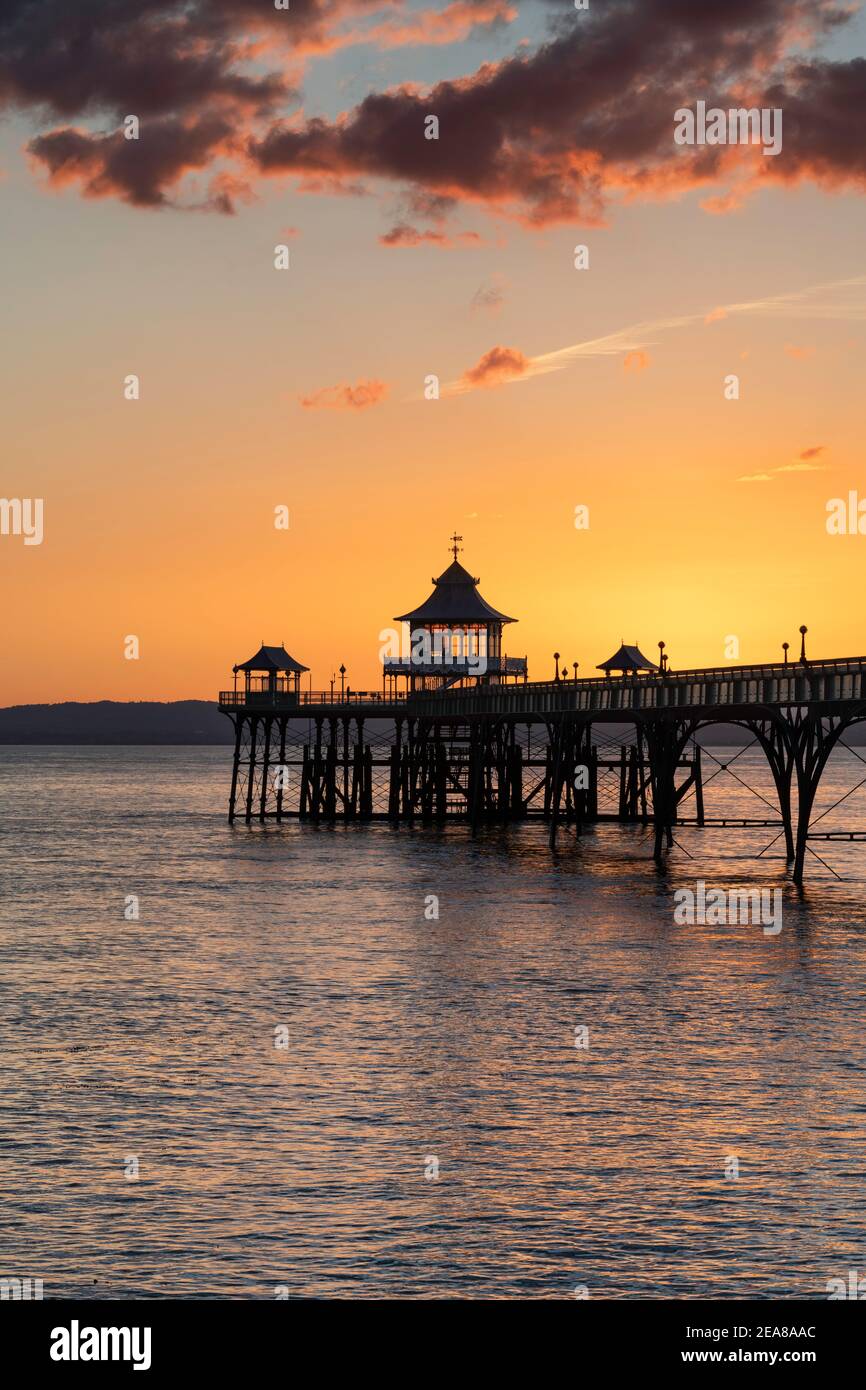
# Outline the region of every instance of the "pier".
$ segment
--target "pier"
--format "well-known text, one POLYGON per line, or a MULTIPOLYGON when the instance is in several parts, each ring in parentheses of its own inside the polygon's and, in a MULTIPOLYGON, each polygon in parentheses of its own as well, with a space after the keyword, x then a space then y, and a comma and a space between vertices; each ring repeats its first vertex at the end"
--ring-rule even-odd
POLYGON ((459 564, 454 536, 454 562, 437 580, 426 604, 394 621, 411 624, 412 653, 384 659, 382 690, 352 691, 341 672, 341 689, 301 690, 303 667, 281 647, 265 647, 234 669, 234 687, 219 694, 219 709, 230 718, 236 731, 228 817, 248 822, 294 818, 316 822, 388 820, 395 823, 466 821, 472 828, 540 817, 547 823, 551 848, 564 829, 579 835, 585 826, 609 820, 651 826, 654 860, 663 862, 678 826, 774 828, 796 883, 803 883, 810 840, 866 840, 863 832, 812 830, 812 809, 827 760, 852 726, 866 718, 866 657, 808 660, 803 627, 799 660, 761 664, 672 671, 661 641, 658 665, 625 644, 589 678, 561 672, 557 653, 554 680, 529 681, 526 659, 503 656, 502 630, 511 620, 481 599, 476 580, 459 564), (753 819, 708 819, 704 804, 704 757, 698 735, 716 725, 736 726, 765 754, 778 804, 753 819))

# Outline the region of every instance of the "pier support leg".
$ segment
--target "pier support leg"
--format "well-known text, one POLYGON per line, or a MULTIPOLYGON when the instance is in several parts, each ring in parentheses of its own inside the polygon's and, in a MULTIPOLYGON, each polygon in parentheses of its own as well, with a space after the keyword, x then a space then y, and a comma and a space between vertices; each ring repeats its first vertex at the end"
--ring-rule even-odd
POLYGON ((330 740, 327 746, 325 769, 325 800, 324 811, 326 820, 333 823, 336 818, 338 750, 336 741, 335 720, 332 726, 330 740))
POLYGON ((676 820, 678 799, 676 784, 676 771, 685 745, 694 732, 694 726, 673 720, 658 720, 646 721, 645 730, 650 766, 654 830, 654 861, 662 863, 665 844, 669 850, 673 844, 673 826, 676 820))
POLYGON ((301 778, 299 796, 299 820, 304 820, 308 817, 310 804, 312 769, 309 744, 303 744, 301 778))
POLYGON ((265 821, 269 788, 268 781, 270 762, 270 750, 273 721, 271 717, 266 717, 262 723, 263 736, 262 751, 262 764, 259 803, 259 820, 262 824, 265 821))
POLYGON ((563 756, 565 732, 565 717, 563 716, 556 725, 554 741, 552 749, 552 766, 550 770, 550 780, 549 803, 550 812, 549 845, 551 849, 555 848, 556 843, 559 813, 559 804, 561 789, 563 756))
POLYGON ((525 814, 525 805, 523 797, 523 750, 516 738, 516 725, 512 729, 513 742, 511 748, 510 775, 510 813, 512 819, 522 818, 525 814))
POLYGON ((701 751, 700 745, 695 742, 693 746, 694 765, 693 770, 696 804, 697 825, 703 828, 705 824, 705 817, 703 791, 701 751))
POLYGON ((249 720, 250 734, 250 749, 247 780, 247 788, 245 818, 247 825, 252 821, 252 805, 254 789, 254 777, 256 762, 256 751, 259 720, 254 716, 249 720))
POLYGON ((282 822, 283 812, 284 784, 287 776, 286 757, 286 735, 288 722, 287 718, 280 718, 279 723, 280 738, 279 755, 279 777, 276 801, 276 818, 278 823, 282 822))
MULTIPOLYGON (((575 792, 574 785, 577 766, 586 762, 585 742, 589 735, 589 727, 579 723, 575 716, 566 714, 561 717, 555 729, 552 753, 552 770, 550 774, 550 795, 544 797, 550 816, 549 843, 551 849, 555 847, 561 809, 564 809, 566 821, 573 813, 579 824, 581 819, 580 803, 579 798, 584 794, 575 792)), ((590 754, 589 767, 591 785, 592 771, 590 754)))
POLYGON ((234 822, 235 816, 235 808, 239 769, 242 729, 245 718, 241 715, 237 715, 233 721, 235 728, 235 741, 228 818, 230 824, 234 822))
POLYGON ((395 823, 399 823, 400 813, 400 802, 402 782, 402 720, 398 718, 395 722, 394 741, 389 753, 389 791, 388 814, 389 820, 395 823))
POLYGON ((790 725, 793 734, 794 764, 797 780, 797 821, 794 850, 793 882, 802 886, 809 828, 816 794, 827 762, 841 735, 852 721, 852 717, 829 716, 797 710, 790 725))
POLYGON ((371 819, 373 814, 373 755, 371 745, 363 745, 363 774, 360 801, 360 814, 362 819, 371 819))

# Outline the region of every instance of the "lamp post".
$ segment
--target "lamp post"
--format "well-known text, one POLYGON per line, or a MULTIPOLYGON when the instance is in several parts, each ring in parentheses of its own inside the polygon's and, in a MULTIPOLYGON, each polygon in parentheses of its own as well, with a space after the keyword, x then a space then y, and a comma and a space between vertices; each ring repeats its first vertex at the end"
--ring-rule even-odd
POLYGON ((576 660, 573 664, 575 684, 577 684, 578 678, 578 672, 579 664, 576 660))
POLYGON ((336 677, 333 673, 330 682, 330 700, 332 704, 333 702, 334 686, 336 677))
POLYGON ((345 699, 345 680, 346 668, 342 663, 339 670, 341 681, 341 700, 345 699))
POLYGON ((661 639, 658 644, 660 655, 660 670, 662 674, 666 671, 667 658, 665 652, 666 643, 661 639))
POLYGON ((805 646, 805 638, 808 631, 807 627, 804 625, 799 628, 801 636, 801 645, 800 662, 803 664, 807 664, 807 660, 805 646))
POLYGON ((559 668, 560 653, 558 652, 553 653, 556 665, 555 668, 555 682, 559 683, 560 679, 559 668))
POLYGON ((784 665, 787 666, 788 662, 789 643, 786 640, 782 645, 784 656, 784 665))

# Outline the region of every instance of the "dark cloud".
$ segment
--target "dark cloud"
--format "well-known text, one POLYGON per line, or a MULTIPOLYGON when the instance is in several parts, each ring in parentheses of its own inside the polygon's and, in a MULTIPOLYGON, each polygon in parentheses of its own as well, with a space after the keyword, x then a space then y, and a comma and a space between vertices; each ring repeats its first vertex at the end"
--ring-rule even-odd
MULTIPOLYGON (((357 192, 378 179, 394 185, 404 200, 388 245, 406 244, 411 235, 432 244, 456 203, 474 202, 537 226, 569 220, 599 221, 611 197, 653 197, 729 180, 743 191, 761 182, 810 178, 830 187, 866 180, 866 152, 861 135, 866 107, 866 61, 834 62, 802 57, 849 17, 846 0, 606 0, 581 13, 559 3, 538 6, 552 24, 550 41, 423 92, 413 85, 371 94, 339 121, 290 119, 303 57, 375 36, 382 45, 452 40, 494 20, 501 28, 513 11, 503 0, 457 0, 419 10, 375 0, 291 0, 290 10, 277 10, 266 0, 0 0, 0 104, 31 110, 40 124, 59 119, 62 127, 35 136, 29 150, 55 180, 77 179, 87 195, 115 194, 139 206, 178 205, 184 170, 205 168, 217 181, 206 205, 230 211, 239 177, 294 175, 302 192, 357 192), (784 152, 772 159, 735 147, 676 147, 672 139, 674 110, 700 99, 719 105, 775 105, 784 107, 784 152), (142 117, 142 140, 121 148, 115 128, 127 113, 142 117), (424 117, 439 117, 440 140, 424 139, 424 117), (173 131, 179 144, 174 156, 166 145, 173 131), (230 157, 231 175, 219 162, 230 157)), ((738 205, 736 192, 715 199, 716 211, 738 205)))
POLYGON ((773 105, 790 98, 793 109, 778 167, 765 156, 754 178, 860 178, 865 154, 853 119, 841 141, 835 128, 846 108, 862 113, 866 102, 866 62, 787 65, 784 57, 794 37, 819 36, 845 20, 845 10, 833 0, 613 0, 589 12, 557 21, 557 36, 535 51, 482 67, 473 77, 439 83, 428 95, 406 87, 369 95, 339 123, 313 120, 302 126, 275 124, 265 137, 251 143, 251 157, 263 172, 393 180, 415 188, 415 197, 478 201, 537 225, 573 219, 599 220, 611 194, 657 196, 733 176, 755 153, 735 146, 674 146, 674 111, 702 99, 722 105, 773 105), (425 139, 425 116, 438 116, 439 140, 425 139), (816 118, 816 103, 827 102, 823 115, 816 118))
MULTIPOLYGON (((5 0, 0 13, 0 100, 5 104, 40 107, 58 116, 178 114, 216 100, 267 112, 290 91, 279 71, 258 75, 243 70, 242 31, 232 25, 232 17, 253 17, 252 4, 184 4, 177 0, 74 0, 5 0)), ((277 11, 268 10, 268 24, 273 25, 277 11)), ((260 20, 266 7, 256 6, 260 20)))
MULTIPOLYGON (((278 10, 267 0, 53 0, 0 0, 0 106, 31 110, 40 123, 57 117, 68 123, 35 137, 27 148, 55 182, 79 180, 85 196, 116 195, 138 206, 157 207, 175 202, 176 185, 187 170, 205 168, 227 150, 231 137, 248 136, 255 123, 291 109, 298 96, 290 73, 299 71, 299 56, 327 48, 334 25, 350 15, 376 10, 376 0, 291 0, 290 10, 278 10), (125 142, 116 127, 129 113, 141 119, 141 140, 125 142), (102 130, 82 129, 80 122, 98 123, 102 130)), ((214 170, 213 192, 205 203, 186 203, 230 212, 240 184, 222 171, 214 170)))
POLYGON ((767 103, 784 111, 784 148, 768 173, 777 179, 794 180, 807 176, 830 185, 866 180, 866 59, 858 58, 847 62, 794 64, 789 68, 784 81, 770 86, 766 93, 767 103))
MULTIPOLYGON (((158 207, 168 202, 167 193, 187 172, 207 167, 233 131, 229 122, 215 115, 185 124, 173 118, 144 123, 139 140, 127 140, 121 131, 104 136, 93 135, 71 128, 58 129, 34 139, 29 147, 32 156, 43 164, 54 183, 79 182, 86 197, 116 196, 139 207, 158 207)), ((229 212, 233 211, 232 193, 238 190, 215 179, 210 204, 214 210, 229 212)))
POLYGON ((470 307, 474 310, 485 310, 495 312, 501 307, 505 300, 504 283, 501 276, 493 276, 487 284, 480 286, 473 296, 470 307))

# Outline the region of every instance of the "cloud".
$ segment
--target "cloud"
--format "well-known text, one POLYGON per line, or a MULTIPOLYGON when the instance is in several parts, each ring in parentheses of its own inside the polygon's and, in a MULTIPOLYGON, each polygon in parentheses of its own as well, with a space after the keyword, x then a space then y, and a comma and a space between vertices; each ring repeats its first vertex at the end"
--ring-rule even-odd
POLYGON ((571 16, 538 5, 549 17, 548 38, 532 49, 523 37, 512 54, 424 89, 407 82, 374 92, 334 120, 301 117, 299 85, 309 58, 355 44, 380 49, 456 43, 480 31, 506 32, 519 7, 508 0, 458 0, 417 10, 376 0, 292 0, 288 12, 260 0, 94 0, 5 0, 0 15, 0 103, 62 124, 34 135, 29 149, 54 178, 51 140, 74 130, 95 147, 62 167, 87 196, 117 196, 140 207, 209 206, 225 212, 234 201, 224 190, 199 203, 184 202, 176 187, 189 167, 219 174, 219 160, 232 159, 231 174, 249 187, 253 178, 295 176, 303 193, 354 191, 378 180, 414 194, 476 204, 531 226, 602 221, 612 200, 667 198, 691 189, 707 189, 706 209, 727 214, 764 184, 810 181, 828 190, 866 187, 866 148, 860 134, 866 115, 866 60, 832 61, 820 56, 820 45, 851 17, 849 0, 614 0, 571 16), (98 168, 100 144, 129 112, 183 130, 222 121, 231 133, 189 164, 164 157, 143 179, 98 168), (677 147, 673 141, 673 112, 708 92, 720 106, 782 106, 785 144, 777 158, 741 146, 677 147), (424 139, 424 119, 432 112, 440 119, 440 139, 424 139))
POLYGON ((214 100, 263 112, 272 111, 291 89, 281 71, 255 72, 246 68, 245 28, 258 21, 285 31, 285 25, 271 6, 267 20, 257 17, 252 4, 222 0, 137 0, 133 6, 113 0, 90 0, 71 6, 63 0, 5 0, 0 16, 0 98, 8 105, 42 107, 60 117, 134 113, 143 118, 199 112, 214 100))
POLYGON ((742 476, 736 481, 743 482, 768 482, 773 480, 773 475, 793 473, 824 471, 826 466, 814 461, 825 452, 826 446, 816 446, 802 451, 797 461, 774 468, 772 474, 764 473, 742 476))
POLYGON ((346 41, 356 43, 370 43, 380 48, 422 45, 442 45, 458 42, 479 31, 486 31, 507 25, 517 17, 518 9, 507 0, 454 0, 442 10, 427 9, 391 19, 360 32, 355 28, 344 35, 346 41))
MULTIPOLYGON (((825 283, 756 300, 722 306, 725 317, 748 316, 771 318, 846 318, 854 322, 866 319, 866 275, 825 283)), ((689 313, 640 322, 597 338, 583 341, 549 352, 526 358, 519 379, 528 380, 536 376, 562 370, 579 360, 642 354, 657 343, 662 334, 706 323, 706 313, 689 313)), ((458 394, 473 388, 465 373, 461 378, 442 387, 442 395, 458 394)))
POLYGON ((794 61, 790 54, 830 33, 850 16, 837 0, 732 0, 727 4, 689 4, 682 0, 613 0, 573 22, 555 24, 554 37, 534 50, 483 65, 474 74, 440 82, 426 92, 410 84, 372 93, 333 123, 318 117, 301 124, 275 124, 263 139, 252 141, 249 155, 264 175, 324 173, 334 179, 369 178, 439 193, 537 226, 576 221, 599 224, 612 198, 654 199, 734 179, 738 189, 720 194, 716 211, 729 210, 763 182, 810 179, 832 189, 848 182, 866 186, 866 158, 855 135, 858 111, 866 114, 866 65, 794 61), (710 93, 721 107, 744 104, 786 106, 782 154, 770 159, 752 146, 675 146, 673 111, 694 102, 695 94, 710 93), (818 89, 830 110, 844 97, 849 127, 844 141, 832 120, 816 135, 807 128, 818 89), (431 112, 439 118, 439 139, 424 139, 425 119, 431 112))
POLYGON ((519 349, 496 346, 483 355, 477 364, 466 371, 461 379, 467 389, 498 385, 521 376, 525 373, 530 365, 530 360, 519 349))
POLYGON ((784 350, 787 356, 795 360, 805 360, 814 355, 815 349, 812 347, 802 347, 792 344, 784 344, 784 350))
POLYGON ((794 473, 803 472, 826 471, 827 465, 818 461, 826 452, 826 446, 813 446, 801 451, 796 461, 781 466, 773 471, 779 473, 794 473))
POLYGON ((498 274, 493 274, 487 283, 478 288, 472 298, 470 307, 474 311, 489 311, 495 314, 499 311, 505 299, 505 278, 498 274))
POLYGON ((866 276, 857 276, 848 279, 825 283, 786 293, 725 306, 726 314, 778 318, 859 321, 866 319, 866 276))
MULTIPOLYGON (((28 147, 31 154, 47 171, 50 182, 56 186, 78 182, 85 197, 95 198, 115 196, 137 207, 158 207, 168 204, 170 192, 189 171, 207 167, 219 153, 229 147, 232 125, 217 115, 196 120, 158 119, 142 126, 139 140, 127 140, 121 130, 107 135, 94 135, 68 126, 35 138, 28 147)), ((209 187, 209 204, 221 212, 233 211, 233 198, 246 185, 225 172, 215 175, 209 187)))
POLYGON ((728 316, 727 310, 721 307, 717 307, 706 315, 704 319, 704 324, 709 324, 726 319, 728 316))
POLYGON ((362 410, 380 403, 388 394, 389 386, 381 380, 359 380, 354 386, 347 383, 320 389, 308 396, 299 398, 301 406, 306 409, 362 410))
POLYGON ((470 231, 459 232, 451 235, 435 230, 420 230, 406 223, 400 223, 392 227, 390 231, 380 236, 379 243, 391 247, 413 247, 423 244, 432 244, 444 249, 453 249, 458 246, 481 245, 482 240, 478 233, 470 231))
POLYGON ((71 6, 65 0, 4 0, 0 12, 0 106, 31 112, 38 123, 60 117, 61 124, 32 136, 26 149, 54 183, 78 183, 84 196, 115 196, 138 207, 209 207, 222 212, 233 210, 233 196, 220 186, 202 202, 178 201, 177 185, 191 168, 222 177, 215 162, 227 154, 227 136, 233 136, 231 180, 249 190, 249 171, 243 151, 249 139, 299 103, 298 83, 308 56, 363 42, 396 48, 404 43, 450 43, 477 30, 506 24, 515 14, 505 0, 457 0, 442 11, 421 10, 370 28, 364 23, 391 9, 383 0, 292 0, 288 12, 261 0, 85 0, 71 6), (120 121, 131 112, 141 119, 141 140, 118 146, 120 121), (205 130, 220 125, 224 136, 190 154, 191 131, 205 130), (180 147, 174 159, 161 137, 173 131, 180 147), (135 157, 147 168, 135 173, 135 157))
POLYGON ((641 372, 645 370, 649 367, 651 360, 649 354, 640 350, 628 352, 623 360, 623 368, 627 371, 641 372))
POLYGON ((702 210, 713 216, 724 216, 742 209, 746 201, 748 190, 746 186, 742 184, 740 186, 718 195, 713 195, 702 200, 700 204, 702 210))

